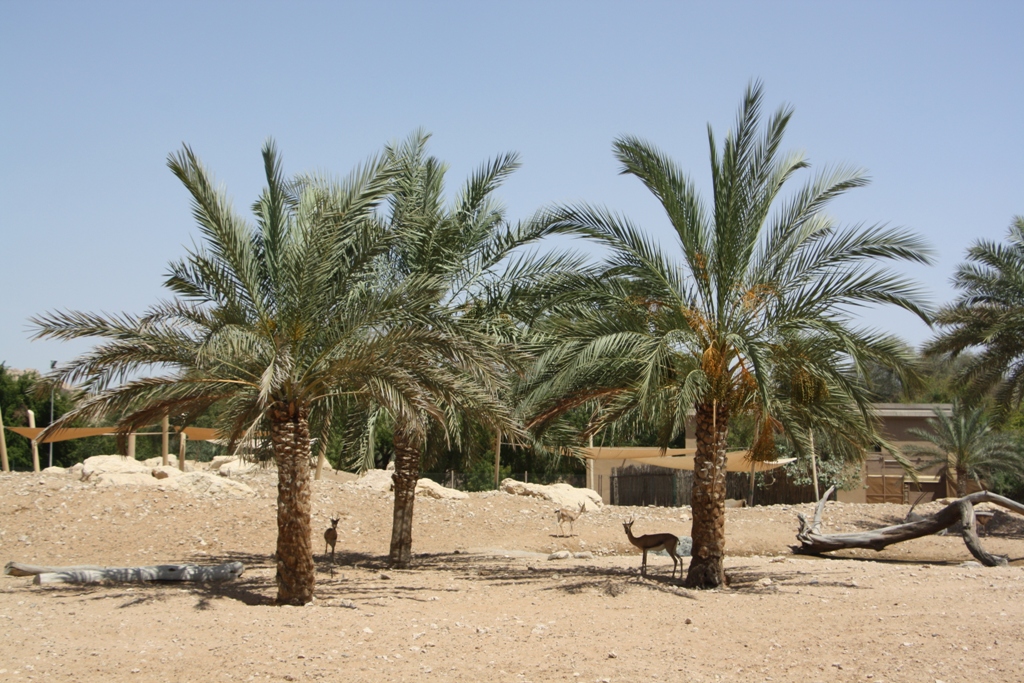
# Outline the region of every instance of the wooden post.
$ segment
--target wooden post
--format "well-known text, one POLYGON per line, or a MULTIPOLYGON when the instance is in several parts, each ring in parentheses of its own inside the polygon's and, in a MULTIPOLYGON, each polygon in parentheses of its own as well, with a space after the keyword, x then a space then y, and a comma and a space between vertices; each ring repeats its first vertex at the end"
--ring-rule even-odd
POLYGON ((179 470, 183 472, 185 471, 185 463, 187 443, 187 437, 183 427, 179 434, 179 449, 178 462, 179 470))
MULTIPOLYGON (((820 501, 818 478, 817 474, 816 461, 815 447, 813 431, 809 430, 810 447, 812 470, 812 474, 813 484, 816 502, 820 501)), ((884 477, 883 479, 883 489, 884 487, 884 477)))
POLYGON ((2 417, 2 411, 0 411, 0 466, 3 472, 9 472, 9 464, 6 443, 5 434, 2 417))
POLYGON ((169 416, 164 416, 161 423, 162 429, 161 454, 163 467, 169 464, 169 416))
MULTIPOLYGON (((594 478, 594 463, 592 458, 587 458, 586 463, 586 487, 589 489, 596 490, 593 480, 594 478)), ((590 449, 593 449, 593 433, 589 437, 588 445, 590 449)))
MULTIPOLYGON (((33 471, 37 473, 40 472, 38 448, 38 445, 35 439, 30 440, 31 453, 32 457, 33 471)), ((31 410, 26 410, 30 429, 31 428, 36 428, 34 412, 31 410)))
POLYGON ((132 459, 136 459, 136 434, 133 432, 128 435, 127 446, 127 456, 132 459))
POLYGON ((494 450, 495 450, 494 457, 495 487, 496 491, 500 486, 500 460, 501 438, 501 430, 497 429, 495 437, 494 450))
POLYGON ((756 472, 755 470, 756 462, 751 458, 751 462, 748 502, 747 500, 748 507, 753 507, 753 501, 755 489, 755 476, 756 472))

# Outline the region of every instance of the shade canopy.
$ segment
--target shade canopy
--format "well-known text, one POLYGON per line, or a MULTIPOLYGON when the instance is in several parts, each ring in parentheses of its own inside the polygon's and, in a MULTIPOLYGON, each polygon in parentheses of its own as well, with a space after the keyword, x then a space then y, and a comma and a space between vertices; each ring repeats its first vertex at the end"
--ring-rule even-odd
MULTIPOLYGON (((635 464, 651 465, 679 470, 694 471, 695 449, 668 449, 663 453, 659 447, 623 447, 619 448, 599 447, 582 449, 584 457, 591 459, 627 460, 635 464)), ((782 459, 770 461, 750 461, 748 450, 727 452, 726 472, 749 472, 753 466, 754 471, 762 472, 775 469, 789 463, 794 462, 795 458, 782 459)))
MULTIPOLYGON (((59 430, 45 438, 41 439, 36 443, 51 443, 95 436, 112 436, 117 435, 114 427, 67 428, 59 430)), ((210 428, 187 427, 183 430, 188 440, 199 441, 211 441, 217 439, 217 430, 210 428)), ((43 432, 45 428, 17 427, 4 427, 12 432, 20 435, 34 441, 43 432)), ((151 436, 160 435, 162 432, 134 432, 138 436, 151 436)), ((183 431, 179 428, 173 428, 174 432, 183 431)))

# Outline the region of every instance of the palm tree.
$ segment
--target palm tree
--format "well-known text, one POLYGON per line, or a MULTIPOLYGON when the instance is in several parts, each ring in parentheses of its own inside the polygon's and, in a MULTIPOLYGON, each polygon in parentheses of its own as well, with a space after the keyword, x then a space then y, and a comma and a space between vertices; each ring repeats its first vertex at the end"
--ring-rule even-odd
POLYGON ((834 414, 859 440, 871 432, 870 397, 859 374, 868 360, 907 374, 908 356, 903 346, 892 336, 853 327, 847 312, 851 307, 889 303, 927 318, 915 284, 877 265, 884 260, 929 261, 926 245, 910 232, 882 227, 843 230, 822 212, 830 200, 867 182, 862 173, 841 167, 822 172, 787 199, 778 199, 785 183, 808 164, 800 154, 780 155, 779 147, 792 110, 781 107, 760 131, 761 85, 753 83, 747 90, 735 130, 727 134, 721 153, 709 128, 713 191, 710 212, 681 168, 654 147, 634 137, 618 138, 613 148, 625 174, 637 176, 661 203, 674 230, 674 255, 624 217, 586 204, 552 209, 547 222, 590 237, 611 249, 599 277, 580 276, 580 296, 562 303, 541 324, 556 344, 542 355, 530 378, 535 387, 531 407, 534 428, 583 403, 600 399, 605 407, 592 431, 616 420, 657 426, 660 446, 666 447, 682 433, 691 410, 695 412, 697 448, 693 494, 693 557, 685 584, 694 587, 714 587, 724 583, 724 518, 726 440, 731 418, 744 412, 755 416, 754 458, 771 449, 779 429, 792 436, 807 434, 809 418, 834 414), (848 420, 851 409, 860 419, 848 420))
POLYGON ((422 295, 432 284, 413 277, 382 292, 378 286, 378 266, 395 240, 376 211, 394 187, 395 172, 386 157, 371 159, 342 182, 316 177, 285 178, 272 141, 263 148, 267 186, 253 206, 255 225, 238 216, 189 147, 169 157, 168 165, 192 196, 192 211, 204 240, 183 259, 172 263, 166 283, 174 298, 151 307, 143 316, 57 312, 34 319, 37 338, 69 339, 95 337, 107 340, 60 370, 60 381, 82 382, 91 396, 60 422, 83 416, 117 415, 122 432, 148 425, 168 414, 196 416, 216 404, 220 410, 219 428, 232 445, 254 438, 273 454, 278 476, 277 602, 302 605, 312 600, 315 578, 311 538, 310 429, 321 432, 329 417, 350 403, 381 406, 404 421, 410 431, 424 431, 423 416, 442 416, 434 359, 455 357, 452 367, 473 354, 440 332, 426 333, 421 322, 433 300, 422 295))
POLYGON ((460 339, 478 360, 470 365, 463 360, 464 373, 451 375, 456 381, 444 400, 445 428, 413 433, 403 420, 396 420, 394 431, 395 463, 395 501, 389 562, 395 566, 406 567, 411 559, 413 508, 426 438, 459 440, 464 427, 473 422, 515 439, 524 437, 521 427, 500 395, 508 393, 509 383, 525 359, 515 347, 524 330, 512 315, 533 285, 553 270, 572 268, 580 261, 557 253, 534 259, 521 250, 556 229, 538 222, 510 224, 492 194, 519 165, 516 154, 504 154, 487 163, 469 177, 456 197, 449 202, 444 197, 445 164, 426 153, 429 136, 420 130, 388 151, 397 170, 396 189, 389 199, 388 224, 395 238, 382 272, 383 288, 398 284, 408 289, 412 280, 430 283, 429 287, 418 286, 419 295, 430 301, 430 316, 422 318, 425 334, 441 330, 451 338, 460 339))
POLYGON ((1024 216, 1016 216, 1008 231, 1007 244, 999 244, 986 240, 978 240, 968 251, 966 263, 961 264, 953 278, 953 284, 961 293, 955 301, 941 308, 935 316, 935 321, 942 329, 941 333, 925 347, 925 352, 932 355, 969 356, 956 377, 967 398, 978 399, 995 386, 997 403, 1005 409, 1019 404, 1024 396, 1024 216), (977 347, 981 352, 972 356, 968 353, 977 347))
POLYGON ((958 498, 967 495, 968 480, 973 479, 979 484, 995 472, 1024 473, 1024 458, 1011 439, 995 431, 991 419, 986 416, 983 408, 968 409, 961 401, 954 401, 951 415, 938 408, 934 409, 935 417, 927 420, 930 429, 910 429, 910 433, 930 443, 929 447, 912 447, 906 449, 908 454, 919 453, 934 455, 934 459, 922 465, 921 470, 941 463, 948 478, 955 478, 958 498))

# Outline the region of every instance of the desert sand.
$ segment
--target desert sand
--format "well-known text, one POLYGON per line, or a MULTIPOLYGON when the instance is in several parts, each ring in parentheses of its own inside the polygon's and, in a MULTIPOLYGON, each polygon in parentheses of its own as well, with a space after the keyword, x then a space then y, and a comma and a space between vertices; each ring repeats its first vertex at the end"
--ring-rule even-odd
MULTIPOLYGON (((1010 555, 1010 567, 984 568, 975 564, 959 536, 927 537, 881 551, 847 551, 827 560, 793 555, 798 512, 813 514, 812 506, 779 506, 728 510, 728 589, 687 591, 670 578, 671 558, 653 555, 646 580, 639 577, 640 555, 623 534, 622 521, 635 517, 634 533, 690 533, 689 509, 606 507, 581 516, 571 537, 561 537, 551 501, 495 492, 475 493, 465 500, 417 499, 414 535, 415 568, 399 571, 386 568, 393 495, 353 485, 350 475, 332 473, 314 484, 314 538, 318 567, 316 601, 302 608, 274 606, 275 480, 272 471, 238 475, 256 494, 241 498, 135 486, 98 486, 66 474, 0 474, 0 559, 34 564, 127 566, 185 562, 212 564, 239 559, 247 568, 240 581, 218 585, 33 586, 31 578, 0 576, 0 681, 492 681, 496 682, 783 681, 959 682, 1024 681, 1024 519, 1000 516, 982 541, 988 551, 1010 555), (323 554, 322 531, 340 514, 336 564, 323 554), (560 549, 580 556, 547 559, 560 549)), ((907 506, 828 504, 823 532, 851 531, 901 521, 907 506)))

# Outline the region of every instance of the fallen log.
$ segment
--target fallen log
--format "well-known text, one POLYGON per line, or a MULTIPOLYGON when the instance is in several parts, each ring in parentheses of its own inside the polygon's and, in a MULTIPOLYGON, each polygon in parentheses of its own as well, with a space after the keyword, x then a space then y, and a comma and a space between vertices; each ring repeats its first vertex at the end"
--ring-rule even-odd
POLYGON ((240 577, 244 571, 244 565, 240 562, 231 562, 214 566, 200 566, 192 564, 184 564, 126 567, 72 566, 64 567, 52 567, 28 565, 10 561, 5 567, 5 574, 16 576, 35 576, 33 583, 37 585, 62 583, 83 584, 116 583, 138 583, 158 581, 193 582, 214 583, 234 580, 240 577))
POLYGON ((988 553, 982 547, 977 534, 977 521, 973 506, 982 502, 994 503, 1024 516, 1024 505, 984 490, 954 501, 935 514, 906 523, 864 532, 835 534, 820 534, 821 517, 825 502, 832 488, 817 504, 813 523, 809 523, 802 514, 798 514, 800 525, 797 538, 801 545, 793 549, 797 553, 818 554, 838 550, 856 548, 868 548, 879 551, 892 544, 937 533, 960 522, 962 526, 962 535, 969 551, 981 563, 987 567, 1008 564, 1008 557, 988 553))

